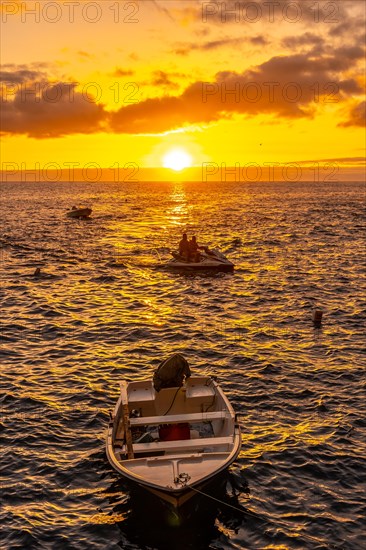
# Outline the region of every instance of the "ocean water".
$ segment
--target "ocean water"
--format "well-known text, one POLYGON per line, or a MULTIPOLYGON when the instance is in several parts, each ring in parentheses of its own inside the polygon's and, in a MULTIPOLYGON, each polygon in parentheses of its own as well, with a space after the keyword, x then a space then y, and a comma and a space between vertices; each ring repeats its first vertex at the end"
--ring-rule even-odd
POLYGON ((151 550, 258 549, 360 550, 366 547, 366 423, 364 330, 366 313, 364 266, 364 226, 365 186, 359 183, 96 183, 4 183, 1 187, 1 419, 1 549, 147 549, 151 550), (161 360, 175 351, 185 354, 194 373, 216 374, 241 419, 243 445, 240 455, 224 479, 216 500, 203 495, 195 499, 186 517, 176 516, 121 480, 107 462, 104 445, 108 416, 117 399, 120 378, 148 378, 161 360), (181 274, 163 268, 185 229, 202 243, 221 249, 236 265, 234 274, 181 274), (90 205, 94 211, 89 221, 67 219, 65 212, 74 205, 90 205), (322 327, 313 327, 312 309, 323 310, 322 327))

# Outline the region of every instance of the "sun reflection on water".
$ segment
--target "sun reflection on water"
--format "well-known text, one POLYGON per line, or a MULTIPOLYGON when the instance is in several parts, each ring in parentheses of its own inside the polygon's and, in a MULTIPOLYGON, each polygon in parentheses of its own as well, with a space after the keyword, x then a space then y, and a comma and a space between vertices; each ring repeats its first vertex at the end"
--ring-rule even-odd
POLYGON ((188 204, 187 196, 186 195, 184 185, 182 182, 176 182, 174 186, 173 190, 170 196, 171 201, 173 202, 173 206, 167 211, 167 219, 169 223, 174 225, 181 226, 186 225, 190 210, 192 209, 192 206, 188 204))

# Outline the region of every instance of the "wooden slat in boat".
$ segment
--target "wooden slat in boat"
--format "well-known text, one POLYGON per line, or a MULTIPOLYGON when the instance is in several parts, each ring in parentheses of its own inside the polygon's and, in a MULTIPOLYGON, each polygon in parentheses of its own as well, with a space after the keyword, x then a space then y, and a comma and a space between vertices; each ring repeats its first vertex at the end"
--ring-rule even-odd
POLYGON ((233 439, 232 435, 227 437, 222 437, 200 438, 188 440, 160 441, 145 443, 133 443, 133 449, 135 453, 150 453, 150 452, 167 450, 172 451, 176 450, 182 451, 194 449, 201 449, 208 447, 228 446, 233 444, 233 439))
POLYGON ((216 411, 214 412, 185 414, 157 416, 142 417, 134 418, 129 418, 130 426, 152 425, 156 424, 187 423, 195 423, 210 421, 217 419, 221 419, 230 418, 230 414, 226 411, 216 411))
POLYGON ((134 452, 132 442, 132 438, 130 422, 129 415, 128 402, 127 387, 127 383, 125 382, 121 384, 122 408, 122 420, 124 427, 124 431, 126 443, 127 453, 128 459, 134 459, 134 452))

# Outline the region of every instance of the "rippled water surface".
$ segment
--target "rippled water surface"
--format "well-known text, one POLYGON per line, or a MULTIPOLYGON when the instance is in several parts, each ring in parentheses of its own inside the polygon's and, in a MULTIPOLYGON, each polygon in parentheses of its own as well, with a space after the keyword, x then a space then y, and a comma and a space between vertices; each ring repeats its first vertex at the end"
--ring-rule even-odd
POLYGON ((360 184, 263 184, 107 183, 27 184, 5 183, 1 193, 1 349, 2 506, 0 516, 3 529, 0 544, 3 549, 250 549, 360 550, 365 547, 366 483, 365 356, 362 351, 366 305, 363 272, 364 256, 363 210, 366 189, 360 184), (187 517, 176 517, 122 482, 108 464, 103 447, 108 416, 117 398, 119 379, 149 377, 160 360, 177 351, 184 353, 195 373, 216 374, 242 420, 243 451, 227 475, 217 501, 202 496, 196 499, 187 517), (236 264, 234 274, 176 274, 162 268, 184 229, 198 236, 199 242, 219 248, 236 264), (73 204, 90 205, 94 213, 89 221, 70 220, 64 214, 73 204), (323 309, 323 327, 313 328, 312 309, 323 309))

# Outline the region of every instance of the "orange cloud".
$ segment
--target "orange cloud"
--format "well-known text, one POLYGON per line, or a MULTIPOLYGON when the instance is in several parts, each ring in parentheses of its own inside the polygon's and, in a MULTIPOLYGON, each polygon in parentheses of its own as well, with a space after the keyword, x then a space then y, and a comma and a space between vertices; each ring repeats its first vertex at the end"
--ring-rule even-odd
MULTIPOLYGON (((207 82, 199 81, 190 85, 179 95, 164 95, 124 106, 114 112, 108 112, 103 104, 98 104, 95 99, 78 91, 76 82, 52 82, 40 70, 37 82, 37 71, 23 67, 16 69, 12 67, 4 73, 5 91, 8 84, 18 88, 11 99, 2 100, 2 132, 13 134, 23 133, 36 138, 55 137, 77 133, 90 133, 102 131, 127 134, 160 133, 191 125, 205 124, 238 115, 253 116, 265 114, 282 118, 314 117, 318 108, 327 103, 341 103, 361 94, 363 90, 357 80, 349 76, 352 70, 357 73, 359 61, 364 59, 364 49, 357 45, 346 45, 330 50, 317 43, 310 53, 295 53, 291 55, 276 56, 243 72, 225 71, 217 73, 214 80, 207 82)), ((182 75, 160 71, 153 72, 153 84, 163 89, 177 86, 171 78, 182 75)), ((360 126, 364 106, 364 101, 351 112, 349 121, 343 122, 342 126, 360 126)), ((308 34, 304 41, 313 41, 313 37, 308 34)))
POLYGON ((350 111, 348 120, 339 124, 339 126, 344 127, 356 126, 365 127, 366 123, 366 101, 362 101, 353 107, 350 111))
POLYGON ((111 116, 110 123, 112 129, 117 132, 138 133, 156 133, 171 130, 189 124, 206 123, 229 117, 235 114, 250 115, 269 114, 288 118, 313 116, 317 104, 340 102, 353 94, 362 94, 362 89, 356 80, 351 78, 342 79, 342 71, 348 71, 364 54, 363 49, 357 46, 343 47, 334 50, 333 55, 315 56, 310 58, 305 54, 297 54, 286 56, 277 56, 262 64, 242 73, 228 71, 217 73, 215 81, 192 83, 179 97, 166 96, 146 100, 138 104, 123 107, 111 116))
POLYGON ((153 72, 153 79, 151 83, 152 85, 165 88, 177 89, 180 86, 172 80, 171 81, 171 76, 183 76, 176 73, 170 76, 167 72, 159 70, 157 70, 153 72))
POLYGON ((81 133, 86 134, 101 131, 103 122, 106 118, 106 113, 103 105, 97 105, 90 96, 86 96, 76 91, 76 83, 67 83, 61 82, 54 84, 43 81, 21 85, 16 92, 12 101, 2 101, 1 120, 1 133, 20 134, 26 134, 31 137, 38 138, 53 138, 71 134, 81 133))
POLYGON ((118 66, 112 74, 112 76, 120 78, 119 77, 131 76, 134 75, 134 71, 130 69, 123 69, 119 67, 118 66))
POLYGON ((244 44, 245 43, 250 43, 254 45, 263 46, 268 44, 268 39, 261 35, 257 35, 257 36, 241 38, 233 38, 229 37, 215 40, 212 40, 200 43, 179 44, 176 46, 175 53, 178 55, 186 55, 195 50, 207 51, 214 50, 219 48, 228 47, 236 47, 244 44))

